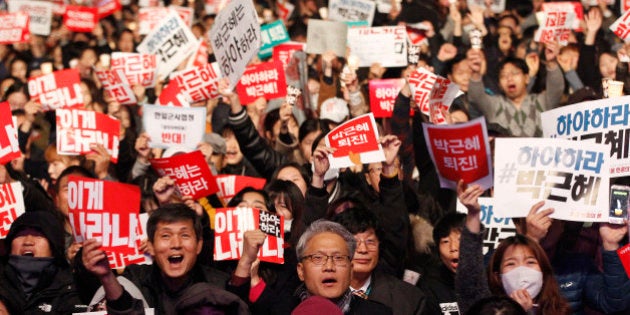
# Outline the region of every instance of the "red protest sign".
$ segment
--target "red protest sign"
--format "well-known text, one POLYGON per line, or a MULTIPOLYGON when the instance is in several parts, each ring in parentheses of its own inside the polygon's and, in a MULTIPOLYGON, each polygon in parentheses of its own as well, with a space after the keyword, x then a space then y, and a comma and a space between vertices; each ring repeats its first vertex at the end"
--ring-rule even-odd
POLYGON ((98 8, 92 7, 79 6, 71 5, 66 5, 66 11, 63 18, 63 23, 70 31, 75 32, 92 32, 96 26, 98 22, 98 8))
POLYGON ((232 197, 246 187, 252 187, 256 189, 263 189, 267 179, 246 176, 234 175, 217 175, 216 180, 219 190, 219 195, 226 205, 230 201, 232 197))
POLYGON ((200 40, 197 48, 195 52, 190 58, 188 64, 188 68, 193 67, 202 67, 208 64, 208 56, 209 54, 207 41, 203 40, 200 40))
POLYGON ((289 43, 284 43, 273 47, 272 60, 281 62, 283 66, 283 69, 286 69, 292 57, 294 52, 299 51, 303 51, 305 47, 305 43, 287 42, 289 43))
POLYGON ((137 222, 140 223, 136 225, 136 243, 135 252, 132 254, 117 252, 106 252, 111 269, 119 269, 134 264, 151 264, 152 260, 151 256, 142 252, 140 249, 143 240, 148 239, 146 229, 146 224, 149 216, 148 213, 140 213, 137 217, 137 222))
POLYGON ((186 196, 190 196, 194 199, 198 199, 218 192, 217 184, 204 157, 201 152, 197 150, 190 153, 181 154, 167 158, 155 159, 151 160, 152 167, 157 171, 160 176, 168 176, 175 181, 178 188, 181 194, 186 196))
POLYGON ((112 14, 117 11, 121 10, 122 6, 120 0, 98 0, 96 6, 98 9, 98 19, 101 19, 106 17, 112 14))
POLYGON ((431 92, 433 88, 435 82, 438 76, 435 74, 424 68, 420 68, 409 75, 408 82, 412 91, 412 95, 413 99, 423 114, 429 115, 430 113, 429 103, 431 92))
POLYGON ((439 76, 438 76, 435 81, 430 97, 429 103, 430 111, 430 121, 435 124, 446 124, 447 122, 443 112, 448 111, 459 90, 459 86, 453 83, 449 79, 439 76))
POLYGON ((625 11, 625 13, 620 17, 610 26, 610 30, 621 39, 626 42, 630 41, 630 11, 625 11))
POLYGON ((219 78, 217 69, 213 66, 217 64, 207 64, 201 67, 196 67, 173 73, 168 86, 162 92, 158 100, 158 104, 165 105, 185 106, 189 103, 204 101, 210 99, 218 98, 218 84, 219 78))
POLYGON ((70 175, 68 179, 68 197, 69 219, 73 231, 73 235, 76 242, 82 242, 88 239, 95 238, 103 244, 103 250, 117 253, 132 254, 136 252, 138 217, 140 206, 140 190, 138 186, 119 183, 112 181, 106 181, 70 175))
POLYGON ((70 109, 58 109, 56 112, 56 133, 57 151, 59 154, 74 155, 91 153, 90 145, 94 143, 102 144, 111 156, 111 161, 116 163, 118 158, 119 148, 120 121, 108 115, 88 110, 70 109))
POLYGON ((326 146, 337 149, 329 158, 331 168, 341 168, 360 164, 377 162, 385 160, 384 154, 378 141, 379 137, 374 117, 372 113, 368 113, 357 117, 340 125, 328 133, 325 138, 326 146))
POLYGON ((369 92, 371 112, 373 113, 375 118, 386 117, 391 117, 393 113, 394 104, 397 97, 404 84, 404 79, 375 79, 369 81, 369 92))
POLYGON ((130 86, 141 85, 145 87, 154 87, 157 76, 157 60, 155 55, 151 54, 132 53, 114 52, 111 56, 111 62, 110 71, 121 70, 122 74, 124 74, 130 86))
POLYGON ((629 278, 630 276, 630 244, 627 244, 616 251, 621 261, 625 271, 629 278))
POLYGON ((254 102, 258 98, 262 96, 269 100, 272 99, 286 96, 286 80, 283 68, 282 63, 278 62, 267 62, 252 66, 247 68, 236 86, 236 90, 242 103, 247 104, 254 102))
POLYGON ((60 108, 83 106, 83 101, 80 83, 80 77, 79 72, 75 69, 67 69, 29 79, 28 83, 29 93, 33 101, 42 103, 44 110, 52 110, 60 108))
POLYGON ((0 13, 0 20, 3 23, 0 23, 0 44, 7 44, 27 42, 30 40, 29 17, 28 13, 24 12, 16 12, 12 13, 0 13))
POLYGON ((244 232, 256 229, 260 229, 268 235, 258 254, 258 258, 262 261, 283 264, 284 260, 283 238, 284 236, 284 218, 276 214, 254 208, 222 208, 216 209, 215 220, 215 235, 214 258, 216 261, 227 260, 236 260, 240 258, 242 251, 244 232))
POLYGON ((22 192, 22 186, 18 181, 13 183, 5 184, 0 185, 0 239, 6 238, 12 223, 22 214, 25 212, 25 209, 22 192))
POLYGON ((137 104, 137 99, 127 79, 122 70, 119 69, 115 70, 97 70, 95 73, 97 77, 102 84, 105 92, 111 97, 113 98, 122 105, 130 105, 137 104))
POLYGON ((9 103, 3 101, 0 105, 0 164, 5 164, 12 160, 20 157, 21 153, 19 147, 17 127, 14 124, 9 103))
POLYGON ((455 189, 458 181, 462 179, 466 184, 486 180, 486 182, 479 184, 489 189, 492 175, 490 165, 490 149, 488 145, 487 134, 485 127, 485 120, 482 118, 466 123, 451 125, 435 125, 423 124, 426 142, 433 161, 437 169, 440 180, 441 186, 447 188, 455 189))

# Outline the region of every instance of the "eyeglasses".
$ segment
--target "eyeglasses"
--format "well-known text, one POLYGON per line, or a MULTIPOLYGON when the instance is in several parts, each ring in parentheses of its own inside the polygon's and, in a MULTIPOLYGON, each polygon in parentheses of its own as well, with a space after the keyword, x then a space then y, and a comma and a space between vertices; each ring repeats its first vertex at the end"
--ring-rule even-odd
POLYGON ((302 256, 301 260, 307 259, 315 265, 320 266, 327 264, 328 260, 332 257, 333 264, 338 267, 346 267, 350 259, 349 255, 332 255, 314 254, 302 256))
POLYGON ((357 247, 359 247, 362 241, 364 243, 366 247, 369 251, 373 251, 377 249, 378 247, 379 242, 377 240, 373 239, 363 239, 355 238, 357 245, 357 247))

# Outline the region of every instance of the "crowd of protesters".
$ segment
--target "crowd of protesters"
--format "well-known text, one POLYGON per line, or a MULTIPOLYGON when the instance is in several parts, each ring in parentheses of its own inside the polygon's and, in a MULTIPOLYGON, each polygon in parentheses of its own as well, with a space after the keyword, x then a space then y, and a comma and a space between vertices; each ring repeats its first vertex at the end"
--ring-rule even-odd
MULTIPOLYGON (((149 161, 162 156, 162 150, 151 147, 151 139, 142 127, 142 106, 154 104, 168 81, 161 77, 155 87, 133 86, 138 105, 122 106, 104 91, 94 72, 103 66, 100 56, 118 52, 134 52, 142 39, 138 31, 139 1, 131 0, 122 9, 101 20, 92 33, 72 33, 55 15, 49 37, 32 35, 28 43, 0 45, 0 100, 8 102, 18 123, 18 139, 22 157, 0 166, 0 184, 21 182, 26 212, 15 221, 1 245, 0 282, 0 310, 12 314, 68 313, 104 309, 110 314, 140 314, 150 307, 158 314, 542 314, 630 314, 630 281, 615 251, 628 241, 628 225, 592 224, 554 220, 544 202, 533 204, 525 219, 515 220, 517 234, 502 241, 485 263, 482 253, 483 229, 478 198, 493 193, 459 181, 457 191, 441 188, 436 170, 429 156, 421 124, 429 122, 413 102, 411 87, 406 82, 396 99, 392 118, 377 119, 385 161, 331 170, 324 136, 335 126, 370 111, 368 84, 373 79, 406 78, 421 66, 458 84, 461 92, 445 115, 451 125, 484 116, 491 137, 542 137, 541 112, 561 106, 603 98, 602 77, 624 82, 624 92, 630 93, 627 57, 630 50, 608 27, 619 17, 620 1, 585 1, 581 32, 572 32, 567 45, 533 41, 542 0, 526 1, 507 0, 504 13, 493 13, 487 0, 484 7, 467 7, 467 1, 429 0, 392 1, 389 13, 376 12, 372 26, 420 25, 427 40, 422 43, 418 62, 403 68, 385 68, 377 63, 350 73, 342 71, 348 60, 333 53, 306 54, 308 106, 292 106, 283 100, 267 100, 263 97, 250 104, 243 104, 224 78, 217 84, 220 97, 191 105, 207 108, 206 133, 198 147, 214 174, 230 174, 264 178, 268 181, 264 189, 244 188, 226 204, 214 194, 197 200, 179 196, 173 178, 158 176, 149 161), (68 178, 71 174, 140 186, 142 212, 150 213, 144 250, 153 257, 153 265, 131 265, 122 270, 111 270, 97 240, 75 243, 68 215, 68 178), (119 159, 115 165, 103 145, 93 144, 91 154, 79 156, 58 155, 55 142, 55 114, 29 98, 28 79, 42 74, 43 63, 51 63, 55 71, 74 67, 80 72, 84 109, 109 114, 121 121, 119 159), (261 263, 256 256, 267 237, 261 230, 245 231, 239 261, 213 261, 213 210, 237 206, 257 208, 284 216, 284 264, 261 263), (469 31, 480 30, 483 48, 472 48, 469 31), (467 214, 454 211, 457 199, 467 208, 467 214)), ((284 22, 292 41, 306 42, 309 20, 326 18, 326 0, 293 0, 294 10, 284 22)), ((206 42, 216 14, 207 12, 202 0, 165 0, 162 4, 194 7, 193 34, 206 42)), ((261 25, 279 19, 276 1, 254 1, 261 25)), ((90 1, 69 0, 72 4, 91 5, 90 1)), ((208 62, 216 61, 210 50, 208 62)), ((615 183, 628 183, 622 176, 615 183)))

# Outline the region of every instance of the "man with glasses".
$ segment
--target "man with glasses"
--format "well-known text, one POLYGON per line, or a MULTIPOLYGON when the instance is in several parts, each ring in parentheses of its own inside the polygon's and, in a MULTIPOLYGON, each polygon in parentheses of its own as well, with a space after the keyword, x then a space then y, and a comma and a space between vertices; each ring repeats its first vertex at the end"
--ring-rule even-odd
POLYGON ((301 237, 296 247, 297 256, 299 260, 297 267, 297 272, 300 280, 304 282, 296 291, 296 295, 301 302, 312 296, 322 296, 332 301, 346 314, 392 314, 391 308, 374 301, 364 299, 352 294, 350 287, 350 283, 352 276, 353 258, 356 246, 355 238, 340 224, 324 220, 318 220, 310 225, 301 237))
POLYGON ((381 271, 379 267, 379 239, 382 234, 376 215, 366 208, 350 208, 335 216, 333 220, 339 223, 355 236, 356 246, 352 263, 352 275, 350 283, 350 287, 353 294, 368 300, 376 301, 388 306, 392 309, 394 314, 425 314, 426 297, 421 290, 393 276, 381 271))

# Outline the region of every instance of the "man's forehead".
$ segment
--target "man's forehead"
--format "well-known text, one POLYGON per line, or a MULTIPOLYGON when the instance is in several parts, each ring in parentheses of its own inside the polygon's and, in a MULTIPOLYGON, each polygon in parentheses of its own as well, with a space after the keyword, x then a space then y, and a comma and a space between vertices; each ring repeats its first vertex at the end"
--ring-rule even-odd
POLYGON ((310 252, 322 251, 320 252, 343 253, 347 253, 347 245, 344 239, 339 235, 335 233, 329 232, 322 232, 313 236, 307 243, 305 249, 310 252))
POLYGON ((194 225, 192 221, 193 220, 187 220, 183 219, 185 220, 171 221, 161 221, 157 223, 156 229, 159 230, 175 230, 190 229, 194 229, 194 225))

